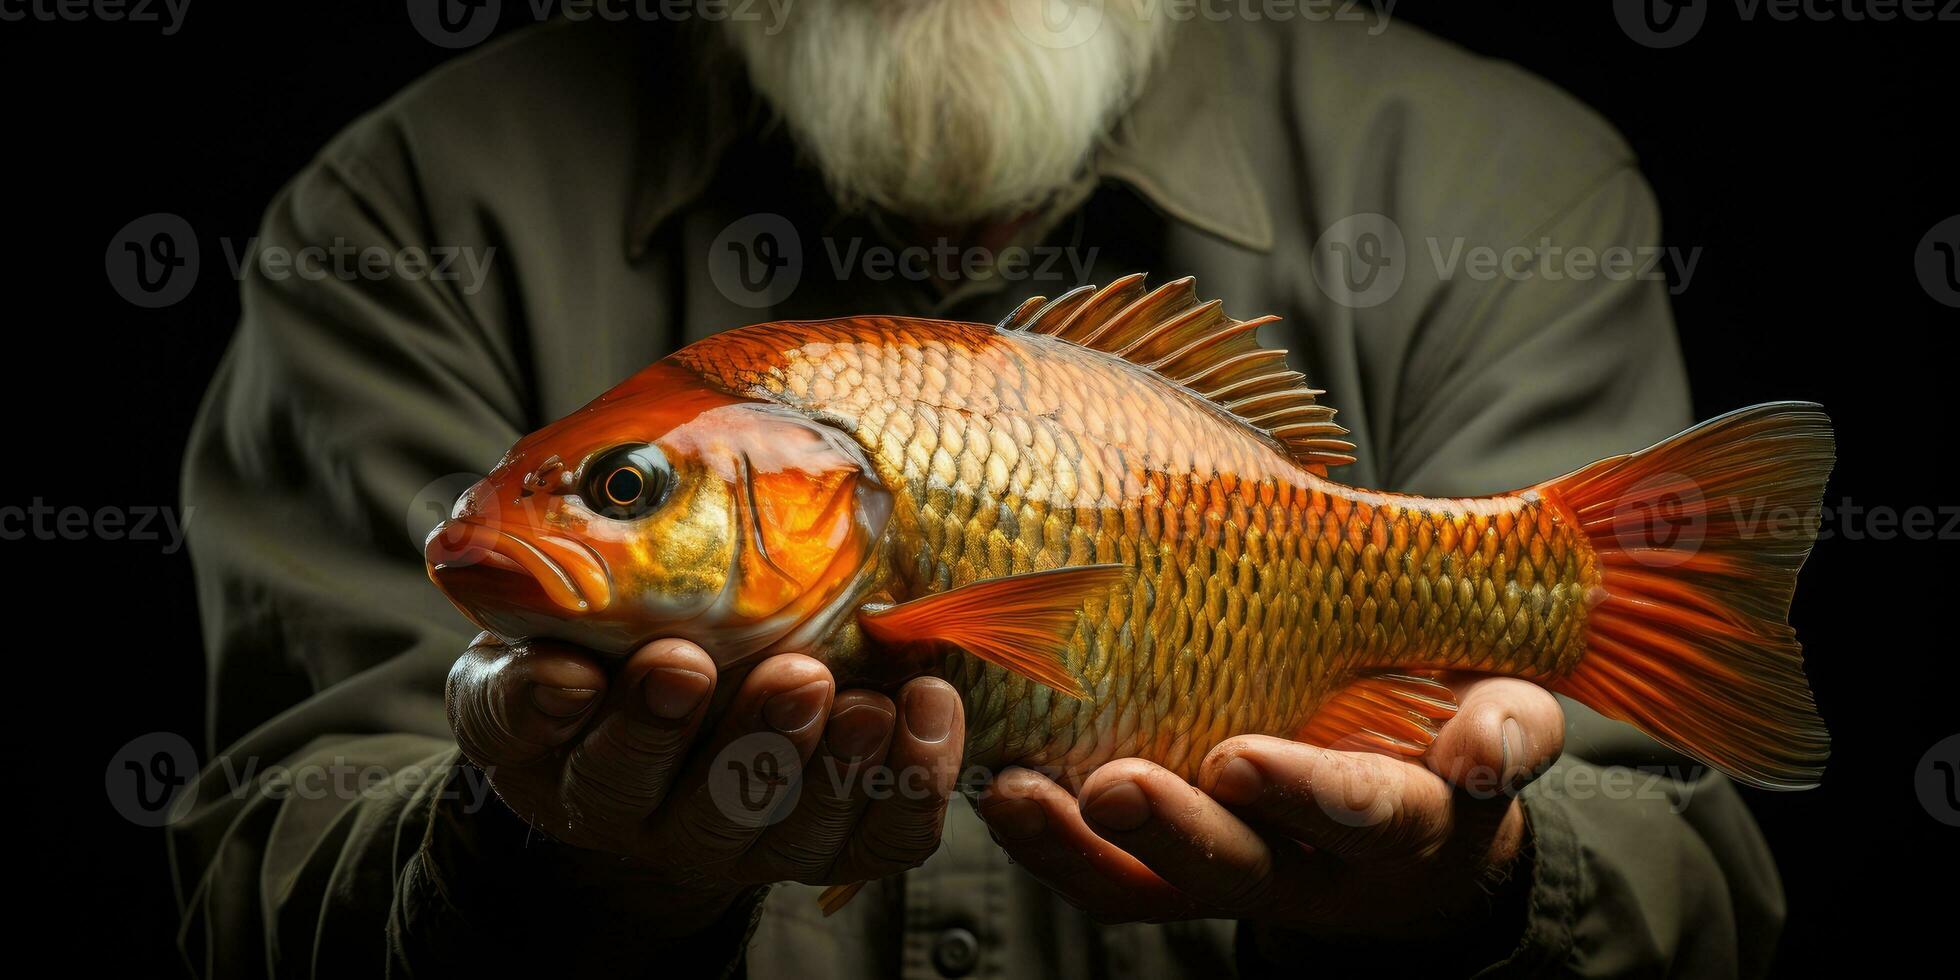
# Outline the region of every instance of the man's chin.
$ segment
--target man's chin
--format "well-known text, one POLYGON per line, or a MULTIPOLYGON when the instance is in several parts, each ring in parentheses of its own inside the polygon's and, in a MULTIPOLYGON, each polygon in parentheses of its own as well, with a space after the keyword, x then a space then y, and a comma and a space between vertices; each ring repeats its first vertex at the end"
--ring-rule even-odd
POLYGON ((748 23, 729 23, 727 36, 741 55, 755 88, 770 102, 824 174, 841 206, 873 208, 925 224, 956 226, 1007 219, 1038 207, 1076 179, 1099 138, 1137 94, 1168 40, 1172 19, 1160 11, 1150 18, 1129 17, 1130 5, 1109 4, 1096 31, 1063 45, 1041 36, 1044 0, 1013 0, 1005 18, 996 4, 960 0, 931 0, 908 4, 843 3, 798 7, 775 34, 748 23))

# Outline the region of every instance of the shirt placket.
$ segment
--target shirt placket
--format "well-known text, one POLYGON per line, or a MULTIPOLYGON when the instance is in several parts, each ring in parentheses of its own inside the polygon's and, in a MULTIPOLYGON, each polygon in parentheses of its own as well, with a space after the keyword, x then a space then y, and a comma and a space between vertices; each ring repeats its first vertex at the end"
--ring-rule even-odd
POLYGON ((904 887, 901 974, 907 980, 947 980, 964 977, 1006 976, 1006 957, 1013 944, 1007 912, 1008 868, 977 819, 964 812, 964 805, 955 800, 948 812, 948 832, 940 852, 924 867, 905 876, 904 887))

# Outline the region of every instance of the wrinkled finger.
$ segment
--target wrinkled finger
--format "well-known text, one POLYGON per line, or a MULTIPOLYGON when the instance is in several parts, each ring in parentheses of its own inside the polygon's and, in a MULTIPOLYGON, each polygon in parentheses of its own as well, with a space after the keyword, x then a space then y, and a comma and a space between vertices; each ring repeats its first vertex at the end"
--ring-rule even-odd
POLYGON ((822 883, 835 881, 831 871, 844 850, 868 804, 866 786, 884 767, 898 712, 891 699, 872 691, 852 690, 836 696, 824 728, 823 740, 804 771, 800 796, 792 813, 781 823, 767 829, 742 860, 751 878, 822 883))
POLYGON ((1514 795, 1558 759, 1563 747, 1564 717, 1556 698, 1535 683, 1515 678, 1480 675, 1452 675, 1443 679, 1456 694, 1460 709, 1444 726, 1424 756, 1425 765, 1471 796, 1480 799, 1514 795))
POLYGON ((1170 886, 1200 906, 1234 916, 1289 917, 1315 900, 1317 870, 1304 867, 1306 854, 1298 845, 1283 841, 1274 844, 1208 796, 1165 769, 1140 759, 1125 759, 1103 765, 1084 783, 1080 796, 1082 814, 1090 830, 1134 857, 1170 886))
POLYGON ((569 754, 562 780, 562 799, 569 818, 583 823, 583 830, 629 846, 638 836, 638 827, 666 796, 698 729, 717 679, 713 659, 692 642, 664 638, 635 651, 622 666, 596 722, 569 754))
POLYGON ((1017 767, 1001 771, 985 793, 974 800, 975 809, 1009 857, 1069 903, 1105 923, 1184 918, 1194 907, 1192 901, 1164 882, 1142 862, 1093 831, 1083 819, 1075 797, 1044 775, 1017 767))
POLYGON ((1342 857, 1365 860, 1390 856, 1419 859, 1434 854, 1447 843, 1453 828, 1452 788, 1443 779, 1421 766, 1380 754, 1340 752, 1266 736, 1239 736, 1214 747, 1201 767, 1200 784, 1208 794, 1258 829, 1288 837, 1342 857))
POLYGON ((538 763, 567 744, 590 719, 607 686, 606 675, 592 658, 571 648, 548 644, 507 645, 482 633, 453 665, 446 681, 445 699, 450 725, 465 756, 484 769, 519 768, 538 763))
POLYGON ((834 689, 830 672, 817 660, 796 653, 771 657, 750 670, 707 741, 694 752, 667 803, 654 813, 641 836, 641 850, 669 861, 683 860, 710 873, 732 878, 735 864, 799 790, 797 780, 822 734, 834 689))
POLYGON ((938 848, 946 803, 957 786, 965 739, 963 704, 957 692, 943 679, 924 677, 908 682, 895 699, 899 714, 888 751, 886 785, 866 787, 871 798, 834 872, 843 880, 866 880, 897 873, 921 864, 938 848))

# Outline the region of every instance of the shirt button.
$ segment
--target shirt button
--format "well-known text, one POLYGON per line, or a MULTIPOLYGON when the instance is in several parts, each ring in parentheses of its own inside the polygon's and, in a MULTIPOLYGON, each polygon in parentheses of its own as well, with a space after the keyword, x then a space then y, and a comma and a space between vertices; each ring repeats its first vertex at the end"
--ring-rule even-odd
POLYGON ((965 976, 977 966, 980 954, 979 942, 975 934, 964 928, 955 927, 946 930, 940 934, 935 942, 932 953, 934 965, 942 975, 950 978, 965 976))

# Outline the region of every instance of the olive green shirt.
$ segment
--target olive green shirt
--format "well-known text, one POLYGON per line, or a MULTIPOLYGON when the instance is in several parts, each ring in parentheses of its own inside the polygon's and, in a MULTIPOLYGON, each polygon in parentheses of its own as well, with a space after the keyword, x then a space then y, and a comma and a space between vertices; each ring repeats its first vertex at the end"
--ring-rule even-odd
POLYGON ((277 197, 264 220, 260 255, 308 247, 429 252, 431 269, 304 275, 259 261, 243 277, 243 318, 195 429, 184 478, 210 673, 212 763, 170 834, 183 902, 182 950, 195 973, 212 976, 494 975, 535 958, 561 972, 632 949, 629 973, 752 976, 1227 976, 1285 971, 1706 976, 1765 973, 1783 915, 1775 866, 1733 785, 1570 703, 1568 756, 1524 795, 1533 840, 1517 915, 1495 917, 1488 949, 1340 948, 1224 921, 1097 926, 1008 862, 963 801, 951 805, 941 851, 917 871, 875 885, 834 919, 818 915, 812 887, 782 885, 739 906, 721 926, 650 956, 552 867, 554 845, 512 824, 465 839, 436 831, 483 797, 456 759, 442 701, 443 677, 473 631, 424 578, 418 538, 458 489, 522 434, 577 407, 642 366, 707 333, 762 320, 880 312, 994 321, 1023 298, 1143 270, 1157 281, 1188 274, 1237 316, 1283 315, 1269 331, 1352 428, 1359 462, 1335 473, 1355 485, 1442 495, 1509 490, 1669 435, 1690 420, 1665 284, 1639 267, 1607 274, 1608 255, 1659 243, 1656 205, 1626 145, 1594 114, 1517 68, 1475 57, 1408 27, 1303 19, 1290 23, 1190 21, 1142 99, 1099 147, 1081 181, 1021 228, 1013 248, 986 253, 953 288, 919 274, 942 259, 899 250, 880 220, 838 213, 719 49, 688 29, 589 22, 536 27, 451 63, 350 127, 277 197), (1600 255, 1595 272, 1516 259, 1494 276, 1479 250, 1600 255))

